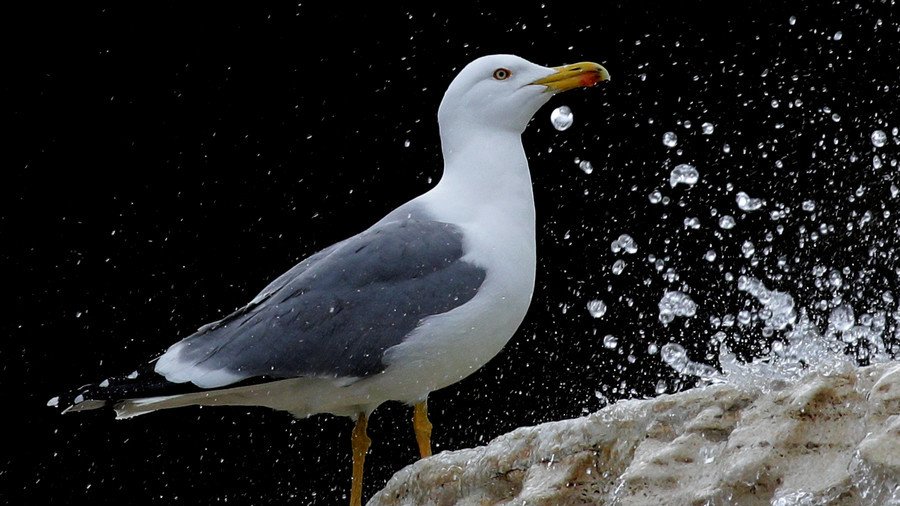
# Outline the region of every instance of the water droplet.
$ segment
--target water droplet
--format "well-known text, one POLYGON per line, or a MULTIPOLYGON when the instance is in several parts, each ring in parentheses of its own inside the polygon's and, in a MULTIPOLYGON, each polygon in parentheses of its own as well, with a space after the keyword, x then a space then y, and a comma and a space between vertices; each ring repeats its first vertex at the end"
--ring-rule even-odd
POLYGON ((658 203, 662 200, 662 196, 661 192, 657 191, 653 191, 648 197, 650 202, 654 204, 658 203))
POLYGON ((887 140, 887 135, 884 131, 880 130, 874 130, 871 135, 871 141, 874 146, 879 148, 884 146, 887 140))
POLYGON ((726 154, 731 152, 731 146, 727 143, 723 145, 722 149, 725 154, 726 152, 726 154))
POLYGON ((590 174, 592 173, 594 169, 591 163, 592 162, 586 161, 588 160, 583 160, 578 163, 579 168, 586 174, 590 174))
POLYGON ((659 310, 659 319, 664 325, 668 325, 676 316, 685 317, 691 317, 695 315, 697 306, 691 298, 686 294, 680 291, 670 291, 665 293, 658 304, 659 310))
POLYGON ((618 339, 612 335, 606 335, 603 339, 603 344, 605 348, 611 349, 615 349, 618 343, 618 339))
POLYGON ((841 31, 838 31, 834 33, 833 38, 834 41, 839 41, 842 39, 843 35, 841 31))
POLYGON ((807 200, 802 202, 802 210, 807 212, 811 212, 814 211, 816 206, 815 201, 811 200, 807 200))
POLYGON ((612 267, 612 272, 614 275, 618 275, 622 273, 626 265, 625 261, 621 259, 620 259, 615 262, 614 263, 612 267))
POLYGON ((603 316, 607 310, 607 306, 602 300, 596 299, 588 302, 587 304, 587 308, 590 314, 594 318, 599 318, 603 316))
POLYGON ((688 361, 686 350, 681 345, 674 343, 668 343, 662 346, 660 354, 661 357, 664 362, 676 370, 682 370, 688 361))
POLYGON ((719 225, 722 229, 726 229, 726 230, 730 229, 734 227, 736 223, 734 219, 731 215, 723 215, 719 220, 719 225))
POLYGON ((574 116, 571 110, 568 106, 560 106, 552 111, 550 116, 551 122, 556 130, 563 131, 571 127, 574 121, 574 116))
POLYGON ((780 104, 778 100, 774 99, 772 100, 771 100, 770 104, 772 108, 778 108, 780 104))
POLYGON ((834 122, 838 122, 841 120, 841 116, 837 113, 833 113, 831 117, 831 118, 834 122))
POLYGON ((880 156, 876 155, 874 155, 872 161, 872 165, 874 169, 879 169, 883 166, 883 162, 880 156))
POLYGON ((830 314, 828 320, 829 326, 836 330, 836 331, 843 332, 850 329, 855 324, 855 315, 852 307, 847 304, 841 304, 833 309, 830 314))
POLYGON ((677 146, 677 135, 673 132, 669 131, 664 133, 662 137, 662 141, 664 145, 671 148, 677 146))
POLYGON ((711 135, 714 131, 714 126, 712 123, 708 122, 704 122, 701 126, 703 135, 711 135))
POLYGON ((410 147, 411 143, 411 141, 409 140, 405 140, 404 143, 404 147, 410 147))
POLYGON ((753 243, 749 241, 745 241, 742 245, 741 249, 743 254, 745 258, 752 257, 755 252, 755 247, 753 243))
POLYGON ((797 18, 794 16, 790 16, 788 21, 789 23, 789 25, 795 25, 797 18))
POLYGON ((697 170, 694 166, 687 164, 679 164, 670 172, 670 185, 674 187, 679 184, 684 184, 690 186, 696 184, 699 178, 699 174, 697 170))
POLYGON ((704 255, 704 259, 709 262, 713 262, 717 259, 717 255, 716 251, 711 249, 707 251, 704 255))
POLYGON ((617 253, 623 250, 627 253, 632 254, 636 252, 638 248, 635 242, 632 237, 627 234, 621 234, 619 238, 611 243, 611 250, 613 253, 617 253))
POLYGON ((665 381, 661 379, 659 379, 655 387, 655 393, 658 395, 664 394, 667 390, 667 385, 665 381))
POLYGON ((843 284, 843 278, 841 274, 838 270, 832 270, 829 274, 829 283, 835 288, 840 288, 843 284))
POLYGON ((741 210, 749 212, 757 210, 761 208, 763 204, 763 200, 759 198, 751 198, 747 193, 743 192, 739 192, 736 196, 736 202, 738 206, 741 210))

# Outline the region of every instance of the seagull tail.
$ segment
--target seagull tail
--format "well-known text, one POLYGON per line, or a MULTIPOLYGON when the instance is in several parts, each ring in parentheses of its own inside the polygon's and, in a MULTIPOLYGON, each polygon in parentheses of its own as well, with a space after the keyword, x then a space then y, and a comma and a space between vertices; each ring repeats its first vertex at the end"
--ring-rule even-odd
POLYGON ((169 381, 163 376, 155 372, 152 363, 124 377, 110 378, 96 384, 85 385, 49 400, 46 405, 60 410, 63 414, 90 410, 107 409, 114 411, 117 418, 128 418, 158 410, 196 405, 259 405, 291 410, 295 408, 296 392, 301 384, 334 383, 333 379, 310 378, 305 380, 297 379, 280 381, 266 376, 255 377, 221 388, 203 388, 188 382, 181 383, 169 381), (280 407, 288 402, 289 408, 280 407))
POLYGON ((196 386, 169 382, 148 368, 140 372, 136 371, 124 377, 107 379, 97 384, 87 384, 55 397, 47 401, 47 406, 59 409, 63 414, 100 409, 109 409, 114 410, 118 418, 126 418, 165 408, 187 405, 183 402, 173 403, 174 399, 185 397, 191 390, 197 390, 196 386))

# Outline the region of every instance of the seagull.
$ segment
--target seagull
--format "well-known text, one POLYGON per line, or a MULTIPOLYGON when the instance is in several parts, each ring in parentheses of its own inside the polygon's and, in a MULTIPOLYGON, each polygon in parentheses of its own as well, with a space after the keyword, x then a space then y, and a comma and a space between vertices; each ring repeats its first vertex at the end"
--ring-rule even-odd
POLYGON ((426 413, 429 393, 455 383, 472 374, 500 352, 522 322, 532 299, 536 270, 535 209, 529 167, 520 136, 533 116, 553 95, 570 89, 590 87, 610 78, 605 67, 589 61, 549 69, 516 56, 500 54, 481 57, 466 65, 451 82, 437 111, 444 165, 441 180, 430 190, 395 209, 366 230, 309 256, 275 279, 244 307, 171 345, 162 355, 125 377, 84 386, 47 403, 70 412, 111 407, 120 419, 160 410, 193 405, 262 406, 288 412, 299 418, 326 412, 356 419, 351 439, 353 467, 350 505, 361 506, 364 459, 371 442, 367 434, 367 419, 379 405, 392 399, 413 406, 412 424, 421 458, 431 456, 431 424, 426 413))

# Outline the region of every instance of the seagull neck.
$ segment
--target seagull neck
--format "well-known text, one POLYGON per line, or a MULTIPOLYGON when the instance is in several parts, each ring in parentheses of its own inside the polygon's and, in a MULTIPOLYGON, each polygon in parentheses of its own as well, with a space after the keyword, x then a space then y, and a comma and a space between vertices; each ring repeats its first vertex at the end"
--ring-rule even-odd
POLYGON ((476 219, 489 215, 494 220, 506 215, 534 226, 534 201, 530 173, 520 135, 516 132, 478 131, 469 130, 465 140, 443 138, 444 174, 429 199, 445 213, 455 216, 457 220, 476 219))
POLYGON ((444 162, 444 170, 441 183, 451 183, 478 188, 486 188, 493 192, 511 184, 516 187, 515 183, 526 184, 530 194, 531 188, 530 175, 520 133, 512 131, 477 129, 469 129, 452 136, 443 135, 442 147, 444 162))

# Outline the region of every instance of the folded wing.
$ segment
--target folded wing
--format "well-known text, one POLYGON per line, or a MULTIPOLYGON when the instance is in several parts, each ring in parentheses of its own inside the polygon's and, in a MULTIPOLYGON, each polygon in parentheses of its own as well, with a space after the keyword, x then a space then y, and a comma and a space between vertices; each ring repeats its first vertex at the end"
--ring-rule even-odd
POLYGON ((179 383, 190 382, 202 388, 217 388, 257 377, 277 379, 301 377, 361 378, 381 372, 385 366, 382 360, 384 351, 401 342, 425 317, 446 312, 471 300, 484 280, 485 270, 464 260, 463 233, 457 226, 441 222, 408 219, 379 225, 311 256, 272 282, 249 304, 222 320, 202 327, 194 334, 173 345, 156 363, 155 370, 169 381, 179 383))

